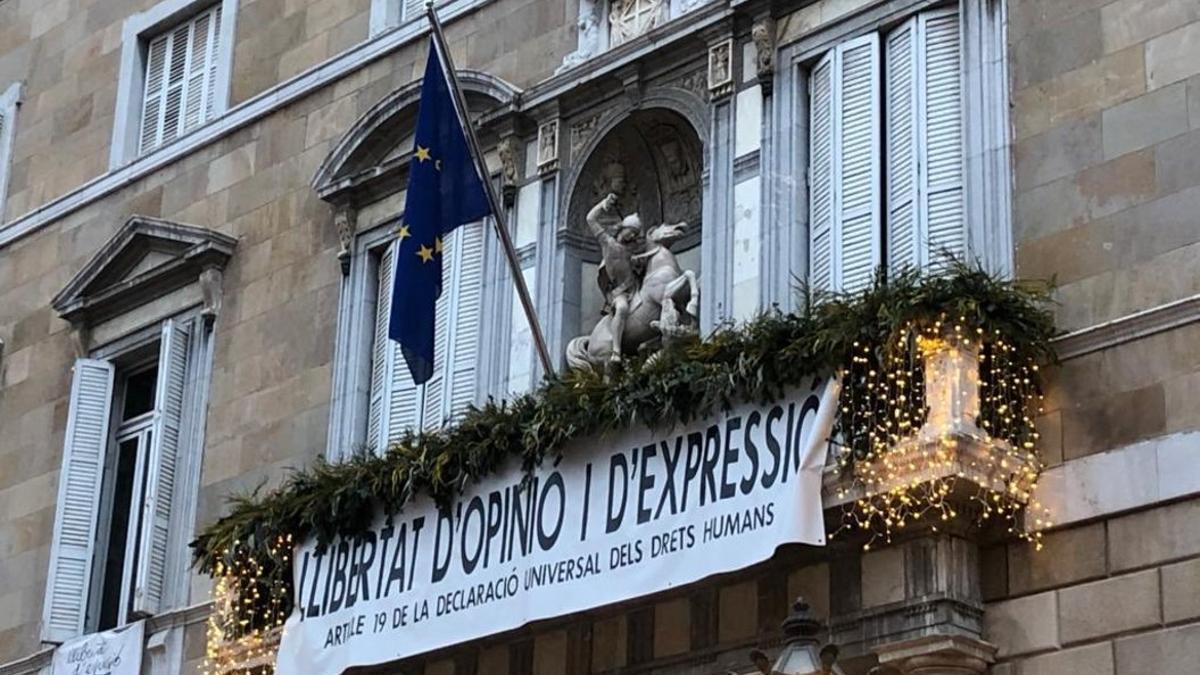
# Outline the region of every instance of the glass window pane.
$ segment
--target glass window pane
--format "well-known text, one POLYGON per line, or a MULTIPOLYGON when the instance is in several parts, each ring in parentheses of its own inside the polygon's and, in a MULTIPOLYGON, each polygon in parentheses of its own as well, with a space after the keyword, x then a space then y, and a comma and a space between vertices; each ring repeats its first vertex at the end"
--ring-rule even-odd
POLYGON ((114 486, 112 493, 113 502, 108 540, 106 550, 102 552, 104 559, 103 585, 101 589, 100 615, 97 630, 105 630, 118 625, 123 577, 138 454, 138 438, 132 438, 119 443, 116 470, 113 476, 114 486))
POLYGON ((157 375, 157 366, 129 375, 126 381, 122 411, 122 421, 131 419, 154 409, 157 375))

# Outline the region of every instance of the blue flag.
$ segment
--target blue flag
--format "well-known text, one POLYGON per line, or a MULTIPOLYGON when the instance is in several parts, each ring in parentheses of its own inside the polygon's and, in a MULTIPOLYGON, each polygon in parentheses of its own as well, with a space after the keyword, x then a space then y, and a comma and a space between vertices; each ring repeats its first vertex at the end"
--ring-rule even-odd
POLYGON ((442 291, 442 256, 445 237, 456 227, 479 220, 491 213, 487 196, 454 104, 445 71, 435 45, 431 39, 416 123, 414 155, 411 161, 404 215, 397 233, 389 337, 399 343, 414 382, 425 383, 434 372, 435 304, 442 291))

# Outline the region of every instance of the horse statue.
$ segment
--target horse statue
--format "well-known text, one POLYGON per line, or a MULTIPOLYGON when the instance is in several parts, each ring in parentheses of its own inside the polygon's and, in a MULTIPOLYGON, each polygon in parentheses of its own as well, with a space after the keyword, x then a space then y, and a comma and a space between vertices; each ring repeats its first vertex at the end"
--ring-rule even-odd
POLYGON ((687 223, 663 224, 653 227, 646 233, 644 251, 632 250, 639 242, 629 233, 642 227, 636 213, 620 221, 616 237, 601 225, 603 212, 613 210, 614 200, 607 198, 589 213, 588 221, 601 244, 604 261, 600 273, 600 284, 610 301, 605 314, 588 335, 572 339, 567 345, 566 358, 570 368, 603 369, 627 356, 662 348, 688 336, 697 334, 700 290, 697 276, 692 270, 682 270, 670 246, 686 233, 687 223), (620 281, 610 281, 605 267, 617 271, 630 271, 640 278, 629 301, 622 295, 612 296, 630 287, 620 281))

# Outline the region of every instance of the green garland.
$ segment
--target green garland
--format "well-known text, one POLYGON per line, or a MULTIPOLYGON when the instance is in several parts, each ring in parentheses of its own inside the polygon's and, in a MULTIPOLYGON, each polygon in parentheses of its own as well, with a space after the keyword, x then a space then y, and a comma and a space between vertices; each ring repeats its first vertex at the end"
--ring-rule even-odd
POLYGON ((740 401, 768 401, 815 373, 830 372, 847 364, 856 342, 875 345, 881 359, 903 327, 951 316, 968 326, 1001 333, 1020 355, 1043 363, 1055 359, 1050 344, 1055 328, 1048 304, 1049 284, 1006 281, 961 263, 942 276, 905 273, 889 279, 879 277, 871 287, 853 295, 803 294, 805 309, 798 313, 769 312, 740 326, 724 325, 706 338, 681 345, 649 363, 634 361, 607 378, 592 372, 572 371, 548 380, 531 393, 507 402, 491 401, 464 414, 455 425, 433 433, 409 434, 381 455, 363 453, 337 465, 321 461, 289 475, 280 486, 265 494, 233 497, 231 513, 205 528, 193 543, 195 565, 212 575, 257 552, 264 565, 263 575, 269 583, 290 585, 290 571, 269 562, 268 549, 284 535, 327 543, 339 536, 354 536, 369 526, 380 509, 394 515, 419 493, 445 501, 497 469, 511 456, 520 456, 527 470, 565 449, 569 441, 634 425, 662 428, 704 417, 740 401))

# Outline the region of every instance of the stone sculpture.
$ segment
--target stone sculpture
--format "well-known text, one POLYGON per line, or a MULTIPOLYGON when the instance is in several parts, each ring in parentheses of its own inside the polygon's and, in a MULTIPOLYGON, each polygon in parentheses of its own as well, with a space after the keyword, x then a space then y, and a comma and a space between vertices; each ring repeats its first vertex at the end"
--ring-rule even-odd
POLYGON ((589 335, 577 337, 568 343, 566 356, 570 368, 604 369, 632 355, 658 351, 676 341, 698 332, 699 284, 696 274, 690 270, 682 270, 670 246, 687 232, 687 223, 662 224, 646 229, 637 213, 622 217, 618 210, 618 196, 610 192, 588 212, 586 219, 588 227, 600 246, 602 260, 598 274, 598 283, 605 298, 604 314, 589 335))

